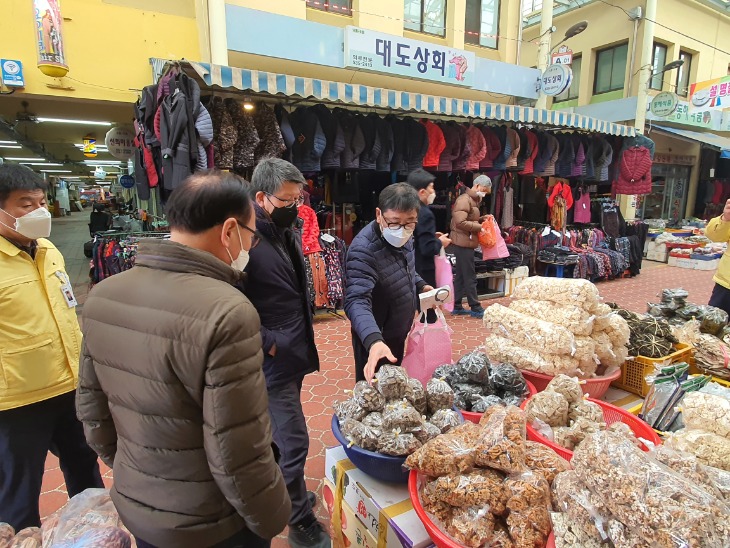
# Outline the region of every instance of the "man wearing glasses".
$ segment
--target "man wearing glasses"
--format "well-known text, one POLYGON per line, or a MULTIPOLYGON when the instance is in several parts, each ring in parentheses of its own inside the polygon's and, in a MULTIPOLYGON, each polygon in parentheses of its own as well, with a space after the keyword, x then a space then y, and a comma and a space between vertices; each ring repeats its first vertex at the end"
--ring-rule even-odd
POLYGON ((291 547, 331 547, 331 541, 322 524, 317 521, 313 509, 316 497, 306 489, 304 471, 309 445, 309 437, 301 400, 301 390, 304 376, 319 369, 319 360, 314 341, 313 314, 308 293, 300 230, 302 222, 297 216, 305 179, 296 167, 281 158, 263 159, 254 170, 251 182, 251 193, 255 200, 256 226, 261 242, 251 251, 244 291, 260 315, 264 357, 263 367, 269 396, 269 406, 274 440, 281 452, 280 464, 292 503, 288 540, 291 547))
POLYGON ((376 219, 363 229, 354 239, 347 254, 346 267, 345 311, 352 324, 353 345, 357 380, 372 380, 377 366, 387 363, 399 363, 403 358, 405 343, 418 307, 418 294, 433 289, 416 273, 413 237, 421 203, 417 191, 408 183, 398 183, 387 187, 380 193, 376 219))

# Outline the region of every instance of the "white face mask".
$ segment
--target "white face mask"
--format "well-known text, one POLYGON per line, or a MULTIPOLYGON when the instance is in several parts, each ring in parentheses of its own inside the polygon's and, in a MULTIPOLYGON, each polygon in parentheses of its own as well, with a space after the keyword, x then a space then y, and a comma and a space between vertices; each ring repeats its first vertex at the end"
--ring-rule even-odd
POLYGON ((387 227, 382 229, 383 236, 389 244, 397 248, 403 247, 412 236, 414 230, 409 230, 402 227, 396 229, 392 229, 387 227))
POLYGON ((36 240, 40 238, 46 238, 50 236, 51 230, 52 217, 47 208, 40 207, 18 218, 14 217, 4 210, 1 210, 11 217, 15 219, 15 227, 11 227, 0 221, 0 223, 28 239, 32 240, 36 240))
POLYGON ((435 193, 430 193, 427 199, 427 204, 430 205, 435 201, 436 195, 435 193))
POLYGON ((243 249, 242 241, 240 231, 240 229, 237 225, 237 230, 239 237, 239 241, 241 245, 241 249, 239 254, 237 258, 233 259, 229 249, 227 247, 226 249, 231 260, 231 266, 234 270, 241 271, 245 270, 250 258, 248 250, 243 249))
POLYGON ((477 191, 476 194, 479 198, 484 198, 486 196, 486 192, 481 191, 477 191))

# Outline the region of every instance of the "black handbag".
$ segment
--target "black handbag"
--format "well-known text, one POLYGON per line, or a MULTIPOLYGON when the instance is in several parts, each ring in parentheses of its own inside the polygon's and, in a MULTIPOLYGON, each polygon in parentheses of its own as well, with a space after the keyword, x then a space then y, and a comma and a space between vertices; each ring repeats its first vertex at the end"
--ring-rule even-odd
POLYGON ((91 259, 93 256, 94 239, 89 241, 83 244, 84 250, 84 254, 86 257, 91 259))

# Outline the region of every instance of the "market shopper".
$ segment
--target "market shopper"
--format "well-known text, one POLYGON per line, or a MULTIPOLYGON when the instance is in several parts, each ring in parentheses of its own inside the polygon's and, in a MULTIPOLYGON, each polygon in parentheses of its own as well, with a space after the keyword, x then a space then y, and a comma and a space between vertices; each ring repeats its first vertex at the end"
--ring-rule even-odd
POLYGON ((346 266, 345 311, 352 324, 352 337, 357 380, 371 380, 378 366, 389 362, 396 363, 402 361, 406 339, 418 307, 418 294, 433 289, 416 273, 413 235, 417 224, 420 201, 418 194, 412 186, 406 183, 398 183, 386 187, 380 194, 375 220, 362 229, 354 239, 347 253, 346 266))
POLYGON ((319 359, 314 339, 313 310, 310 303, 301 238, 301 221, 297 216, 305 180, 300 171, 289 162, 275 158, 263 159, 254 170, 249 188, 255 200, 256 226, 262 241, 251 254, 244 291, 260 314, 264 356, 263 366, 269 397, 269 408, 275 441, 281 452, 280 464, 292 503, 292 511, 289 520, 289 544, 294 548, 331 546, 331 540, 323 525, 316 519, 313 508, 316 498, 313 493, 307 493, 304 470, 309 448, 309 435, 301 400, 302 383, 305 375, 319 370, 319 359))
POLYGON ((454 282, 454 315, 469 315, 479 318, 484 316, 484 309, 478 299, 475 265, 475 251, 479 246, 478 236, 482 230, 479 205, 484 197, 491 192, 492 183, 490 178, 485 175, 480 175, 474 179, 472 188, 467 190, 456 199, 452 213, 450 237, 451 241, 450 251, 454 254, 456 260, 454 282), (471 311, 465 311, 462 303, 465 295, 471 311))
POLYGON ((69 495, 73 496, 88 488, 103 487, 96 454, 86 443, 82 426, 76 417, 74 401, 81 341, 81 335, 76 314, 76 303, 62 255, 48 239, 51 231, 51 217, 46 205, 47 186, 44 180, 25 166, 6 164, 0 166, 0 522, 7 522, 16 530, 40 526, 39 503, 46 458, 50 449, 58 457, 69 495))
POLYGON ((435 258, 442 250, 450 245, 451 241, 447 234, 436 232, 436 223, 434 214, 428 206, 432 204, 436 196, 434 185, 436 176, 419 167, 407 176, 407 182, 416 189, 421 205, 418 211, 418 219, 414 234, 415 260, 416 271, 426 283, 436 288, 435 258))
MULTIPOLYGON (((709 305, 719 308, 730 314, 730 256, 727 252, 723 255, 713 280, 715 284, 709 303, 709 305)), ((730 200, 727 199, 722 215, 711 220, 708 224, 705 230, 705 236, 714 242, 725 242, 730 243, 730 200)))
POLYGON ((137 547, 264 547, 286 527, 291 507, 282 475, 276 462, 267 405, 258 314, 248 299, 235 288, 247 263, 249 252, 256 244, 254 211, 243 180, 233 174, 211 171, 192 175, 171 194, 166 211, 171 233, 170 240, 147 239, 140 242, 135 268, 104 280, 91 291, 83 311, 84 350, 80 367, 77 411, 91 446, 115 473, 111 496, 122 520, 137 540, 137 547))

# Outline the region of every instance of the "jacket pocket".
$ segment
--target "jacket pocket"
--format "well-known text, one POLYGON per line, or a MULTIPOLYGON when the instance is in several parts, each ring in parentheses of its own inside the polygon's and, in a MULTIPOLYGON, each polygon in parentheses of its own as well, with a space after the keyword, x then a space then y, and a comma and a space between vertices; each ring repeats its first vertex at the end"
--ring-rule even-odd
POLYGON ((53 347, 54 337, 47 333, 7 343, 0 353, 0 367, 1 371, 0 380, 0 387, 10 391, 31 392, 45 388, 59 383, 63 380, 64 372, 60 364, 58 353, 53 347))

